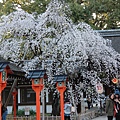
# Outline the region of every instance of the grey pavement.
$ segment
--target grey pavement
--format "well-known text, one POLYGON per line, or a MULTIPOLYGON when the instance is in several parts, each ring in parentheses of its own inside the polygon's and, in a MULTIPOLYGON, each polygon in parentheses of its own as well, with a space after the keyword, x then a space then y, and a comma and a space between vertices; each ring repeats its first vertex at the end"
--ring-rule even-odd
POLYGON ((100 116, 93 119, 91 120, 107 120, 107 116, 105 114, 104 116, 100 116))
MULTIPOLYGON (((91 120, 108 120, 106 115, 102 116, 100 116, 93 119, 91 120)), ((113 120, 115 120, 114 118, 113 120)))

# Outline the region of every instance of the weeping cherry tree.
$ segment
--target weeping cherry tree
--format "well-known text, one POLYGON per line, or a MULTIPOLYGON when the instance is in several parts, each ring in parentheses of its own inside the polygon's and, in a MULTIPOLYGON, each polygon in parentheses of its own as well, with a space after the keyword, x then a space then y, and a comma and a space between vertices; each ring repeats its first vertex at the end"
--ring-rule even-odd
MULTIPOLYGON (((95 88, 96 83, 100 82, 110 87, 111 86, 110 82, 112 78, 116 77, 119 78, 120 54, 113 49, 111 45, 111 40, 105 39, 99 35, 99 33, 93 30, 88 24, 81 22, 79 24, 75 24, 65 15, 65 10, 70 8, 58 0, 52 0, 52 2, 48 5, 47 9, 44 13, 39 15, 34 14, 29 14, 23 10, 19 10, 10 14, 7 16, 2 16, 0 20, 0 55, 4 58, 12 62, 16 63, 16 65, 21 66, 23 70, 27 72, 28 70, 35 69, 42 69, 42 68, 47 70, 48 77, 48 81, 45 85, 50 89, 55 89, 52 83, 53 75, 64 74, 68 74, 70 83, 73 89, 73 94, 77 105, 80 101, 80 95, 81 91, 87 92, 85 93, 94 96, 96 95, 95 88)), ((69 96, 69 91, 67 95, 69 96)))

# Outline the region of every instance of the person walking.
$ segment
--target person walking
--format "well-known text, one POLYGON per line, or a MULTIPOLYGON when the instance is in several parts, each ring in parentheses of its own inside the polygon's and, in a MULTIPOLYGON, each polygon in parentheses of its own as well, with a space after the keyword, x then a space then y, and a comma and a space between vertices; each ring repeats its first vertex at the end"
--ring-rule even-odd
POLYGON ((70 103, 69 99, 67 99, 65 100, 64 109, 64 116, 65 120, 70 120, 70 117, 72 106, 70 103))
POLYGON ((8 113, 7 108, 7 106, 6 108, 4 104, 2 104, 2 120, 6 120, 6 117, 8 113))
MULTIPOLYGON (((114 93, 112 93, 108 96, 110 97, 106 100, 106 108, 105 108, 107 115, 108 120, 113 120, 114 112, 114 93)), ((120 120, 120 119, 119 118, 119 120, 120 120)))

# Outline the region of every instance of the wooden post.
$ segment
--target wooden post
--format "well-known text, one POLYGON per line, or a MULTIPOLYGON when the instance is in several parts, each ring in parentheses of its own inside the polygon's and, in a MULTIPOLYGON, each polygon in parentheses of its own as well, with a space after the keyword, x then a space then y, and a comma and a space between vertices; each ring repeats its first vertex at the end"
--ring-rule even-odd
POLYGON ((13 92, 12 91, 13 99, 13 103, 14 115, 14 120, 16 120, 16 95, 18 94, 15 88, 13 92))

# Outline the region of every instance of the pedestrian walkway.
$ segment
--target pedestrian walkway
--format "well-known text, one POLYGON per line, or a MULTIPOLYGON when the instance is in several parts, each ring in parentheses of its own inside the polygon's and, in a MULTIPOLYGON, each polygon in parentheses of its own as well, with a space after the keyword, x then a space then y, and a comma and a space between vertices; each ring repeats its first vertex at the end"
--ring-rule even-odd
POLYGON ((104 116, 100 116, 93 119, 91 120, 107 120, 107 116, 105 114, 104 116))

